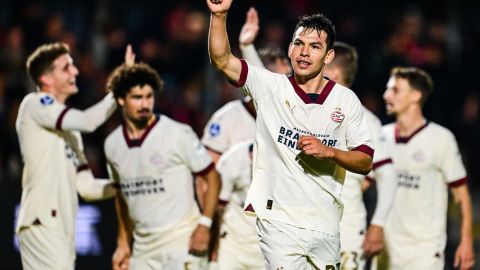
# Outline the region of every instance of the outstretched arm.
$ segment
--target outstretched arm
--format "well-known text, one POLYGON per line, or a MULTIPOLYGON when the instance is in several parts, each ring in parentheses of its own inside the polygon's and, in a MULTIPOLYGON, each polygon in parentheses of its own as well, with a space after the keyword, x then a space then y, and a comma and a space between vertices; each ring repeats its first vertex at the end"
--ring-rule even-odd
POLYGON ((226 27, 227 12, 231 6, 232 0, 206 0, 208 6, 211 12, 210 28, 209 33, 209 50, 210 60, 213 67, 219 70, 231 81, 238 82, 241 72, 241 61, 231 53, 226 27))

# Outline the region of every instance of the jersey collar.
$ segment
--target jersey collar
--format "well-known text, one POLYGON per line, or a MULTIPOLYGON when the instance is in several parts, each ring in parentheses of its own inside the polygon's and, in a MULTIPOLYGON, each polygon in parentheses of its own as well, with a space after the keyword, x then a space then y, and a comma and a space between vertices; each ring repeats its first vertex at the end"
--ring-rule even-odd
POLYGON ((140 147, 150 132, 153 128, 158 122, 160 118, 160 115, 156 115, 155 113, 155 119, 146 129, 144 133, 141 138, 137 139, 130 139, 128 135, 127 129, 125 123, 122 124, 122 128, 124 137, 127 144, 129 148, 138 147, 140 147))
POLYGON ((424 125, 421 126, 411 134, 408 136, 400 136, 399 133, 399 127, 397 123, 395 126, 395 139, 396 143, 401 144, 405 144, 409 142, 409 141, 429 124, 429 121, 427 120, 424 125))
POLYGON ((288 78, 294 89, 297 95, 302 99, 305 104, 318 104, 323 105, 323 104, 332 90, 336 82, 327 78, 325 78, 329 80, 321 92, 319 97, 314 101, 311 100, 307 93, 306 93, 300 88, 296 82, 293 74, 288 76, 288 78))

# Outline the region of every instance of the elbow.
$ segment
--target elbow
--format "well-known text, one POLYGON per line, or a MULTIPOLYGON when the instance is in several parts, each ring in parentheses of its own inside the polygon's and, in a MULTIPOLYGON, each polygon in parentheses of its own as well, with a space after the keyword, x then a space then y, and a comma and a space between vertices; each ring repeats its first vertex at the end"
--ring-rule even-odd
POLYGON ((363 162, 361 167, 359 168, 357 173, 364 175, 365 175, 369 174, 372 169, 373 164, 372 159, 371 157, 367 157, 369 158, 367 159, 363 162))

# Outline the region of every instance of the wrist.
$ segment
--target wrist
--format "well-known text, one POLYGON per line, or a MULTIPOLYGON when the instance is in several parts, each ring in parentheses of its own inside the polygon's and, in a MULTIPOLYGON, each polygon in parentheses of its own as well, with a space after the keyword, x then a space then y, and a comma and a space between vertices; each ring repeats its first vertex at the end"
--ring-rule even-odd
POLYGON ((212 10, 211 14, 214 16, 226 16, 228 13, 227 9, 226 11, 221 11, 213 12, 212 10))
POLYGON ((198 222, 198 225, 201 225, 206 227, 210 229, 212 224, 212 219, 210 217, 203 215, 201 215, 198 222))

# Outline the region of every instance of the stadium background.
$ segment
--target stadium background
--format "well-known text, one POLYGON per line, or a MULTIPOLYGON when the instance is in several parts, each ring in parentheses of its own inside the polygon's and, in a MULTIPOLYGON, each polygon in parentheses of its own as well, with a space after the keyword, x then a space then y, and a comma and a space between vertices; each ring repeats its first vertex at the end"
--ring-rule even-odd
MULTIPOLYGON (((208 12, 203 0, 150 1, 100 0, 67 1, 53 0, 48 1, 2 0, 0 4, 0 263, 0 269, 21 269, 19 255, 14 246, 14 229, 15 209, 20 199, 22 165, 14 125, 19 103, 25 94, 35 89, 25 75, 25 59, 34 48, 43 42, 64 41, 70 45, 75 63, 81 72, 77 80, 80 92, 68 101, 71 106, 85 108, 104 96, 104 84, 110 70, 123 61, 123 53, 128 42, 132 44, 139 60, 147 62, 157 69, 166 83, 165 91, 157 98, 157 111, 189 124, 201 136, 203 127, 214 110, 240 95, 209 65, 207 51, 208 12)), ((478 262, 480 245, 480 205, 479 162, 474 156, 480 152, 480 87, 476 81, 480 72, 480 17, 480 1, 464 1, 386 1, 369 3, 361 1, 277 0, 236 0, 229 14, 228 25, 232 49, 239 55, 237 38, 249 6, 255 6, 259 12, 262 27, 255 46, 279 46, 286 49, 297 18, 304 13, 324 12, 337 26, 337 39, 357 46, 360 58, 359 71, 353 87, 364 103, 386 123, 393 121, 386 117, 381 96, 384 91, 390 68, 396 65, 414 65, 425 69, 433 75, 436 90, 425 108, 426 117, 451 129, 457 137, 470 178, 470 186, 474 203, 474 230, 478 262)), ((79 234, 77 269, 109 269, 111 256, 116 244, 116 221, 112 201, 90 204, 82 203, 82 215, 77 222, 82 230, 79 234)), ((88 158, 96 176, 106 177, 103 152, 103 139, 118 123, 118 115, 92 134, 83 136, 88 158)), ((452 254, 459 238, 459 213, 451 209, 449 213, 449 238, 447 250, 447 269, 451 269, 452 254)), ((367 198, 370 205, 374 198, 369 192, 367 198)), ((479 262, 474 269, 480 269, 479 262)))

